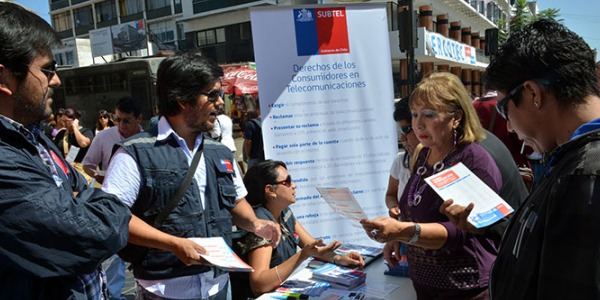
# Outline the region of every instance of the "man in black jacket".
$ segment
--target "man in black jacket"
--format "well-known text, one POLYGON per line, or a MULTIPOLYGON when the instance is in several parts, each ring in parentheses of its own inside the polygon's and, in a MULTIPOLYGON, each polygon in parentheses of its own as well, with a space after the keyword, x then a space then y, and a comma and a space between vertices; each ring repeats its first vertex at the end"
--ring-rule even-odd
POLYGON ((101 262, 115 253, 127 243, 130 212, 117 198, 98 189, 87 188, 85 179, 65 161, 56 147, 39 129, 39 122, 46 119, 51 113, 50 103, 53 89, 61 84, 57 74, 51 48, 60 42, 54 31, 43 19, 20 6, 9 2, 0 2, 0 158, 0 260, 0 299, 99 299, 107 297, 99 267, 101 262))
MULTIPOLYGON (((557 22, 541 19, 522 29, 513 33, 492 60, 485 74, 487 87, 498 90, 500 100, 497 105, 498 112, 508 121, 507 126, 536 151, 544 154, 546 171, 527 199, 514 213, 503 237, 498 255, 490 277, 490 294, 492 299, 600 299, 600 227, 598 223, 600 216, 600 93, 595 70, 594 52, 580 37, 557 22)), ((454 215, 455 220, 462 219, 465 214, 460 212, 454 215)))

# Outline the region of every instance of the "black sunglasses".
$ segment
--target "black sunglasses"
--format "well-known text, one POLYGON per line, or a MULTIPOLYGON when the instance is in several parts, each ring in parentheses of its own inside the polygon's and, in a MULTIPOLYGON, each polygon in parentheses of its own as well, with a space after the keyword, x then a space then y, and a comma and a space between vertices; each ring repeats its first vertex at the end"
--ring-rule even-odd
POLYGON ((400 134, 405 136, 409 134, 413 129, 411 125, 408 125, 403 127, 401 126, 399 127, 400 133, 400 134))
POLYGON ((207 96, 207 100, 210 102, 214 102, 213 103, 218 101, 218 99, 223 97, 224 93, 222 89, 217 89, 219 90, 213 90, 207 93, 205 92, 200 92, 201 95, 207 96))
POLYGON ((273 183, 274 185, 277 184, 281 184, 288 187, 291 187, 292 183, 292 180, 291 175, 288 175, 285 180, 281 181, 277 181, 273 183))
POLYGON ((511 98, 512 98, 524 87, 524 83, 522 83, 509 92, 504 98, 497 102, 495 107, 498 112, 504 119, 508 120, 507 110, 508 102, 511 98))
MULTIPOLYGON (((47 68, 37 67, 47 78, 48 81, 51 81, 52 79, 56 74, 56 72, 58 65, 56 61, 52 61, 47 68)), ((26 66, 31 67, 30 63, 26 66)))

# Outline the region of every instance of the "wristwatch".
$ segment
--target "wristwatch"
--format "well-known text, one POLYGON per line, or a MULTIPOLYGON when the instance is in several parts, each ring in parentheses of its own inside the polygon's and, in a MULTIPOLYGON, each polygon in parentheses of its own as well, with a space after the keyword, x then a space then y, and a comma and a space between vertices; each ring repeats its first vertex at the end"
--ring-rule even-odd
POLYGON ((413 223, 415 227, 415 231, 414 234, 411 239, 405 243, 411 245, 415 243, 419 240, 420 236, 421 229, 419 224, 417 223, 413 223))

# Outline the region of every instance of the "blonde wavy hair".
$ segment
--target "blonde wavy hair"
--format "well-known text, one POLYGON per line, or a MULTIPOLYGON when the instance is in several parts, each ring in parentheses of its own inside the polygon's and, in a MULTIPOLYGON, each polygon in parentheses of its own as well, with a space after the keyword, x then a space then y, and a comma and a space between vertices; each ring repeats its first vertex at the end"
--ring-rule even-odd
POLYGON ((462 114, 458 128, 457 144, 463 145, 474 142, 478 142, 485 139, 485 134, 470 98, 461 80, 454 74, 447 72, 434 72, 420 82, 410 97, 409 103, 411 106, 416 104, 433 106, 437 110, 442 111, 446 110, 455 114, 460 111, 462 114))

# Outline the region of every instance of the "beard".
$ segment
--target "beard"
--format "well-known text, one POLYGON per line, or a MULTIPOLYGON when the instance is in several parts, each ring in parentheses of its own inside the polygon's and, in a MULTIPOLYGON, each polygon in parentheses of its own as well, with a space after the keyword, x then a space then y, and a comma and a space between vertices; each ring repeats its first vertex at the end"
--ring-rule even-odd
POLYGON ((191 109, 185 112, 185 122, 189 128, 193 129, 199 133, 212 131, 214 126, 214 122, 210 122, 211 116, 206 116, 206 112, 202 112, 204 111, 196 105, 191 109))
POLYGON ((52 92, 48 87, 44 94, 36 96, 36 92, 28 89, 25 85, 21 84, 13 97, 14 97, 16 103, 14 113, 15 121, 19 122, 25 126, 37 123, 48 118, 52 113, 49 103, 52 92))

